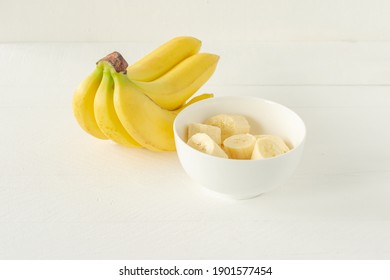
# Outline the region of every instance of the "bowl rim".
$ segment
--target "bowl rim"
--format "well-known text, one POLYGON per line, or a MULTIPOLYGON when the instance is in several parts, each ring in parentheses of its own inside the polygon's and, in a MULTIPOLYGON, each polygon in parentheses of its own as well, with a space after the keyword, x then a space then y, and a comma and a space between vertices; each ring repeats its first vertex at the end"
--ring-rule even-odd
POLYGON ((178 113, 178 114, 175 118, 173 125, 173 130, 175 137, 175 141, 177 139, 194 151, 196 151, 200 156, 204 156, 207 158, 212 158, 216 160, 241 162, 247 162, 270 161, 280 159, 287 156, 290 153, 304 145, 307 135, 307 129, 305 123, 299 114, 287 106, 275 101, 255 96, 246 95, 240 96, 228 95, 224 95, 226 96, 221 96, 204 99, 192 104, 188 106, 178 113), (224 99, 246 99, 251 100, 255 99, 274 105, 279 106, 296 116, 302 125, 303 131, 303 135, 302 139, 297 146, 293 147, 289 152, 274 157, 251 160, 234 159, 218 157, 203 153, 190 146, 180 137, 178 133, 177 124, 180 119, 180 115, 184 112, 191 110, 194 110, 198 107, 200 107, 206 103, 217 102, 224 99))

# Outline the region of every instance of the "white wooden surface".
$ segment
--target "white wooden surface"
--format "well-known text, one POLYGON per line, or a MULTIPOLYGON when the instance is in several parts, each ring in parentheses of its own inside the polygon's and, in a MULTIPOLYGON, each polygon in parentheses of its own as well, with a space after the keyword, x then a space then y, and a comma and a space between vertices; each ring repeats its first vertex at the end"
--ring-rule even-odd
POLYGON ((282 43, 217 41, 204 41, 204 50, 220 53, 221 60, 218 70, 202 91, 211 91, 218 95, 255 95, 280 102, 297 111, 307 124, 308 136, 304 158, 293 178, 277 190, 251 200, 239 201, 224 200, 203 190, 184 173, 174 153, 155 153, 144 150, 122 148, 110 142, 93 139, 78 127, 71 111, 72 93, 79 82, 93 69, 95 61, 108 52, 119 49, 131 62, 154 47, 154 42, 124 43, 6 43, 0 45, 0 129, 0 259, 229 259, 390 259, 390 42, 298 42, 282 43))

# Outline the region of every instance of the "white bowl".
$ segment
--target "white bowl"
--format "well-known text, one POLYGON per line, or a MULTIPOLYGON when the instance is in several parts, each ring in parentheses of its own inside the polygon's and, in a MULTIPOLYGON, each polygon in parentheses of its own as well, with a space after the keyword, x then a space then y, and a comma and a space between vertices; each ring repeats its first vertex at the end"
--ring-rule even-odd
POLYGON ((206 188, 215 192, 237 199, 245 199, 254 197, 274 189, 284 183, 291 177, 301 158, 303 152, 306 133, 305 125, 301 118, 289 108, 277 103, 256 97, 225 96, 212 98, 200 101, 189 106, 179 113, 174 122, 174 131, 177 153, 180 161, 187 174, 195 181, 206 188), (186 144, 187 138, 187 125, 194 122, 202 123, 209 117, 221 114, 240 114, 246 116, 251 126, 251 134, 270 134, 280 136, 292 148, 289 152, 273 158, 253 160, 238 160, 215 157, 198 151, 186 144))

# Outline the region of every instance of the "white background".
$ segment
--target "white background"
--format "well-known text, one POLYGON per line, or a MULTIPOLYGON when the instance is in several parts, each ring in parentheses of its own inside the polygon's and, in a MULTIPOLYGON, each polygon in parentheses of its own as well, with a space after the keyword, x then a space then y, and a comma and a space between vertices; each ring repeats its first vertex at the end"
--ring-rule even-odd
POLYGON ((163 41, 175 35, 189 34, 201 38, 204 42, 217 41, 320 41, 385 41, 390 39, 390 29, 388 15, 390 8, 390 3, 385 0, 294 0, 247 0, 233 1, 211 0, 186 1, 178 0, 158 1, 160 0, 138 1, 118 0, 114 2, 85 0, 54 1, 44 0, 28 1, 22 0, 2 1, 0 12, 2 23, 0 37, 2 42, 13 41, 59 41, 63 42, 76 41, 113 42, 163 41))
POLYGON ((0 1, 0 13, 0 253, 0 259, 390 259, 390 253, 390 40, 390 2, 377 0, 223 1, 48 1, 0 1), (107 141, 95 140, 81 130, 72 116, 71 101, 73 91, 85 76, 92 71, 97 60, 114 49, 122 52, 130 63, 176 35, 191 35, 203 40, 202 50, 219 54, 221 58, 217 72, 201 91, 214 92, 216 96, 229 95, 254 95, 280 102, 295 110, 306 121, 308 136, 304 158, 293 178, 277 190, 254 199, 242 201, 224 200, 203 190, 184 173, 174 153, 154 153, 144 150, 125 149, 107 141))

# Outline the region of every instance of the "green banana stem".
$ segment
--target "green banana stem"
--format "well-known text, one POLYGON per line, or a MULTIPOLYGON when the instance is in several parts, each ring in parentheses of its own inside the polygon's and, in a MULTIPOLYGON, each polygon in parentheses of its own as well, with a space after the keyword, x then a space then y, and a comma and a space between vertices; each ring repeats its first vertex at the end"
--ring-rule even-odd
POLYGON ((118 52, 114 51, 103 58, 101 59, 96 63, 98 65, 103 63, 101 62, 105 62, 108 63, 114 68, 117 73, 121 73, 126 74, 126 70, 128 66, 128 64, 127 62, 122 55, 118 52))

